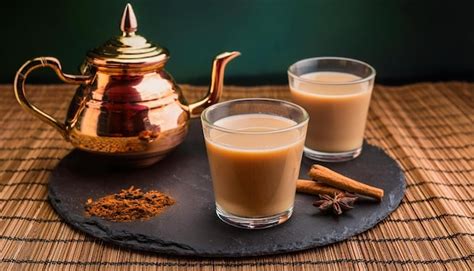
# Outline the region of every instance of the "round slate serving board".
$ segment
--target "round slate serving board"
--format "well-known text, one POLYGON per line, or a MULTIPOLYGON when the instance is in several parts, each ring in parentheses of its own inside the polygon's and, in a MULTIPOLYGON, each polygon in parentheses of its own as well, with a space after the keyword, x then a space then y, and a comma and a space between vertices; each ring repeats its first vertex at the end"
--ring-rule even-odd
MULTIPOLYGON (((129 169, 112 167, 99 158, 76 150, 67 155, 58 165, 50 177, 49 196, 52 206, 66 222, 78 229, 102 240, 130 248, 176 255, 216 257, 238 257, 264 255, 291 252, 326 245, 343 240, 369 229, 382 220, 398 206, 404 194, 405 184, 403 173, 395 161, 388 156, 379 148, 366 144, 361 156, 350 162, 322 164, 346 175, 385 189, 385 195, 381 203, 376 203, 369 200, 358 202, 356 208, 338 217, 322 214, 311 204, 316 196, 297 194, 293 216, 289 221, 273 228, 261 230, 249 230, 234 228, 220 221, 216 215, 211 181, 203 137, 199 120, 191 121, 189 134, 184 142, 166 158, 153 166, 143 169, 129 169), (133 185, 144 190, 157 189, 170 195, 176 199, 177 203, 167 209, 160 215, 150 220, 124 223, 111 222, 95 217, 84 217, 84 204, 88 198, 97 198, 118 192, 133 185)), ((314 162, 307 159, 302 159, 301 178, 307 178, 306 173, 314 162)))

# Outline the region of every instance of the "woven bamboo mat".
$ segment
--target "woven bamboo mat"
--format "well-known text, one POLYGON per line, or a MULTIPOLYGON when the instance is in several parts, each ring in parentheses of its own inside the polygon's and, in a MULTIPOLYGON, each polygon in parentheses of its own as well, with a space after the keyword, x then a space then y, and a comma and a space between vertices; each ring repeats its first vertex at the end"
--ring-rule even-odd
MULTIPOLYGON (((396 87, 376 86, 371 105, 366 133, 366 137, 369 142, 381 147, 401 165, 407 177, 407 189, 405 198, 398 209, 384 221, 372 229, 349 240, 325 247, 301 252, 269 257, 238 259, 212 259, 180 258, 137 252, 106 244, 72 229, 55 214, 47 201, 47 179, 54 166, 72 149, 54 130, 20 109, 13 96, 11 86, 0 86, 0 270, 239 270, 342 270, 355 269, 370 270, 391 269, 462 270, 473 269, 474 242, 473 189, 473 126, 474 84, 455 82, 445 83, 425 83, 396 87)), ((33 100, 42 108, 56 116, 63 117, 75 87, 59 85, 55 86, 31 86, 29 92, 33 100)), ((225 87, 225 99, 244 97, 270 97, 284 99, 289 98, 287 87, 277 86, 259 87, 225 87)), ((202 95, 201 88, 184 86, 190 101, 202 95)))

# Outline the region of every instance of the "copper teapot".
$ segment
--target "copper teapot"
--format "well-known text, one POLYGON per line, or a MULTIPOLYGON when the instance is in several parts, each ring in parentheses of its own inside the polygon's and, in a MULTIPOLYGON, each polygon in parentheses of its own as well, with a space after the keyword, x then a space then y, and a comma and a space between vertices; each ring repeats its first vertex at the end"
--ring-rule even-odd
POLYGON ((148 166, 158 161, 182 142, 187 134, 189 118, 198 117, 204 108, 218 102, 222 92, 225 66, 230 61, 241 54, 237 52, 226 52, 218 55, 212 63, 211 82, 206 96, 199 101, 191 104, 187 103, 174 79, 164 68, 169 58, 168 49, 149 43, 144 37, 137 34, 137 21, 131 5, 127 3, 121 21, 122 35, 111 39, 103 45, 88 52, 86 59, 81 67, 81 75, 63 74, 59 60, 52 57, 40 57, 27 61, 17 72, 14 82, 14 91, 18 102, 25 109, 60 132, 63 137, 78 149, 107 156, 118 163, 136 166, 148 166), (29 102, 25 94, 25 81, 30 72, 41 67, 51 67, 61 80, 67 83, 79 85, 70 104, 65 123, 59 121, 29 102))

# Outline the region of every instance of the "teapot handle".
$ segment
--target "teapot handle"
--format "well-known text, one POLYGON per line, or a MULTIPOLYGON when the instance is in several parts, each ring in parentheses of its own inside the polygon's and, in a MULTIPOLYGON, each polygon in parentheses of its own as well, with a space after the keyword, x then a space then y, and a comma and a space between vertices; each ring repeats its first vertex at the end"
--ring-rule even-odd
POLYGON ((68 136, 67 125, 59 121, 30 103, 26 97, 25 88, 25 81, 30 72, 38 68, 49 67, 54 70, 57 75, 64 83, 75 84, 89 83, 93 78, 93 76, 63 74, 59 60, 53 57, 38 57, 25 62, 21 68, 17 72, 14 81, 14 90, 17 101, 22 107, 46 123, 57 129, 66 140, 68 136))

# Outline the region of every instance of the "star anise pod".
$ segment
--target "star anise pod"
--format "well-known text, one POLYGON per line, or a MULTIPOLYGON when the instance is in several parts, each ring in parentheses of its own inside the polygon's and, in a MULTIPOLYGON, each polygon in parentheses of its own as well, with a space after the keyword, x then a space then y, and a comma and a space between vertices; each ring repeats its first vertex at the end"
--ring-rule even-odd
POLYGON ((313 202, 314 206, 319 208, 323 212, 328 212, 332 210, 335 214, 339 215, 348 210, 353 208, 354 204, 358 197, 353 194, 345 192, 341 192, 336 194, 332 197, 328 195, 322 194, 324 195, 319 195, 320 199, 313 202))

